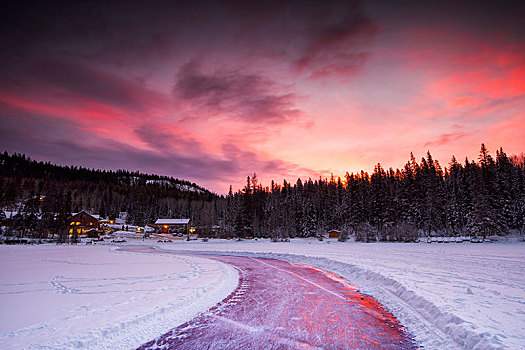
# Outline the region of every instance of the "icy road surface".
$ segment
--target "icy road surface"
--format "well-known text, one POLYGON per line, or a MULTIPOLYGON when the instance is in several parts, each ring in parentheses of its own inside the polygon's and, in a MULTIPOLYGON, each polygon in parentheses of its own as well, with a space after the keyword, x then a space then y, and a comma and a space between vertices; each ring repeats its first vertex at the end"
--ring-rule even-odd
POLYGON ((198 317, 170 331, 157 339, 143 345, 139 349, 335 349, 416 349, 417 347, 393 315, 385 311, 375 299, 361 293, 346 280, 324 271, 309 266, 277 260, 258 258, 231 256, 205 256, 234 266, 238 270, 240 277, 239 286, 227 299, 198 317))
POLYGON ((270 258, 301 263, 333 272, 355 283, 367 294, 374 296, 410 330, 418 343, 428 350, 455 349, 470 349, 487 350, 496 349, 525 350, 525 268, 525 243, 503 239, 496 243, 471 244, 379 243, 339 242, 335 239, 327 239, 321 242, 316 239, 303 239, 297 238, 285 243, 275 243, 267 239, 236 241, 220 240, 181 242, 161 246, 165 250, 193 252, 205 251, 223 254, 270 258))

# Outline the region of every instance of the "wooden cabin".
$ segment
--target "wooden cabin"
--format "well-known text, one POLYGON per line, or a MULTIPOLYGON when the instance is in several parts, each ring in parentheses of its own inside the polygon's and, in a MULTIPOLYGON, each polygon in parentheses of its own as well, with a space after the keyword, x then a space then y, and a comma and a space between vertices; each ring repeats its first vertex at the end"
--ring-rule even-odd
POLYGON ((156 229, 157 227, 158 232, 162 233, 181 234, 189 235, 190 231, 190 219, 158 219, 155 223, 156 229))
POLYGON ((85 234, 90 230, 94 229, 97 230, 100 228, 100 216, 91 214, 86 211, 82 211, 78 213, 73 213, 69 219, 70 227, 69 232, 70 234, 77 233, 78 235, 85 234))
POLYGON ((341 231, 337 230, 333 229, 335 230, 330 230, 328 233, 329 238, 339 238, 339 237, 341 233, 341 231))

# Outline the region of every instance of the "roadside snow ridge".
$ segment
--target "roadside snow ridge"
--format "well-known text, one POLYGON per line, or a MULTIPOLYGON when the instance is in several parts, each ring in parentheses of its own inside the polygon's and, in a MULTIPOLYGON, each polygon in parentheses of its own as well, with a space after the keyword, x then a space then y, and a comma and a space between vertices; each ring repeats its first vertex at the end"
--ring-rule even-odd
POLYGON ((307 264, 339 275, 359 286, 361 291, 374 297, 380 301, 386 309, 392 312, 414 337, 416 341, 426 349, 465 349, 488 350, 505 349, 497 338, 486 332, 480 334, 473 329, 463 320, 457 316, 441 310, 429 301, 409 290, 397 281, 370 270, 361 268, 349 263, 345 263, 325 258, 289 254, 242 252, 218 252, 214 251, 213 254, 237 255, 258 258, 258 257, 283 260, 296 263, 307 264))

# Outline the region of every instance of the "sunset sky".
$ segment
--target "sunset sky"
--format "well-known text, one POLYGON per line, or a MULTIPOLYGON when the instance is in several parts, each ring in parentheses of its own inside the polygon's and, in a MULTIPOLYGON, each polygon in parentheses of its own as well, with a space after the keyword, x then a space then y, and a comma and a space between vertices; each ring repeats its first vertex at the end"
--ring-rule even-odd
POLYGON ((195 182, 220 194, 240 188, 255 171, 263 184, 324 176, 372 170, 378 161, 385 167, 403 167, 412 151, 418 160, 429 151, 445 166, 451 157, 476 159, 482 141, 493 155, 500 146, 510 155, 525 152, 525 8, 522 1, 467 2, 427 1, 280 1, 53 2, 3 2, 0 6, 0 151, 24 153, 37 160, 96 168, 130 170, 167 175, 195 182))

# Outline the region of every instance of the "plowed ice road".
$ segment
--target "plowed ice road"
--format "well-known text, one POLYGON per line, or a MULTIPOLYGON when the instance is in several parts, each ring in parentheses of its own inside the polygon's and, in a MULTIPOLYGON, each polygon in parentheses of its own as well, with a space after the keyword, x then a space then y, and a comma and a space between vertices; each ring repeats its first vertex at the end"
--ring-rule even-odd
POLYGON ((304 265, 269 259, 231 256, 205 256, 234 266, 239 272, 240 278, 239 285, 231 295, 216 306, 192 320, 141 346, 140 349, 337 349, 417 349, 416 345, 393 315, 385 311, 377 301, 370 297, 362 294, 346 280, 324 271, 304 265))

